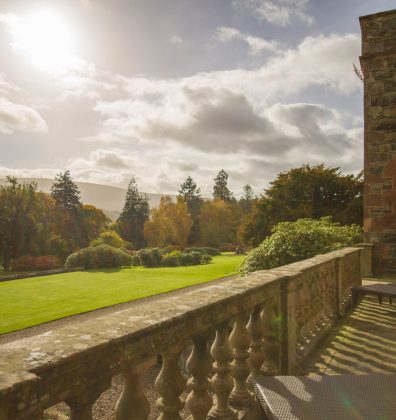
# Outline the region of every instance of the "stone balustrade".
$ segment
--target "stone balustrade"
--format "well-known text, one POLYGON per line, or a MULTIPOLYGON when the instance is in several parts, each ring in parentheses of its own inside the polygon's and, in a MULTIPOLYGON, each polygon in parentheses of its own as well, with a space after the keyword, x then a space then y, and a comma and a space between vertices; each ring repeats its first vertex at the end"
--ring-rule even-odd
POLYGON ((360 248, 347 248, 275 269, 253 273, 244 277, 234 276, 222 284, 213 283, 205 287, 150 303, 61 328, 41 335, 16 341, 0 347, 0 420, 42 419, 44 410, 65 401, 71 409, 71 418, 75 420, 92 419, 92 406, 101 393, 109 387, 113 376, 123 374, 124 388, 115 408, 117 420, 144 420, 150 415, 150 406, 143 390, 141 377, 159 359, 162 367, 155 381, 154 387, 158 394, 157 407, 163 420, 181 419, 180 412, 185 405, 193 420, 216 419, 258 418, 256 402, 252 393, 249 378, 261 374, 288 374, 297 373, 312 351, 336 320, 343 315, 350 300, 350 286, 360 283, 360 248), (186 349, 190 352, 185 369, 181 368, 179 357, 186 349))

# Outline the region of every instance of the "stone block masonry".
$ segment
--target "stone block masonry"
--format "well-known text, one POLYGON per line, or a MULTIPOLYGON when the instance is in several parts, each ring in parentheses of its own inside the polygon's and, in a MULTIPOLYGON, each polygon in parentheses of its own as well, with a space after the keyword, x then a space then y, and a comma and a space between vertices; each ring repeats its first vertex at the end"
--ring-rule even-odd
POLYGON ((365 241, 374 244, 373 267, 375 274, 396 273, 396 9, 389 11, 361 17, 360 22, 362 34, 362 55, 360 59, 364 77, 364 227, 365 241))

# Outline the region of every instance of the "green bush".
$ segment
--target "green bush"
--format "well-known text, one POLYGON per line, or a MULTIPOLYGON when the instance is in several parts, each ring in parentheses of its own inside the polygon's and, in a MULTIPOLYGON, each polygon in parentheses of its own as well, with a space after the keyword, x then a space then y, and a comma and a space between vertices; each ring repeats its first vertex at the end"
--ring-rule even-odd
POLYGON ((180 266, 181 264, 181 257, 182 253, 179 251, 175 250, 168 253, 167 253, 163 256, 162 263, 163 266, 171 267, 180 266))
POLYGON ((211 255, 207 254, 202 254, 201 257, 201 264, 208 264, 212 261, 213 257, 211 255))
POLYGON ((117 232, 110 230, 108 230, 101 233, 100 233, 99 237, 91 241, 90 245, 93 246, 99 246, 105 244, 111 246, 115 248, 120 248, 125 246, 125 241, 119 236, 117 232))
POLYGON ((106 245, 99 245, 97 246, 90 246, 72 254, 67 259, 65 265, 66 268, 74 268, 81 267, 86 269, 91 268, 112 268, 125 266, 129 266, 131 263, 131 256, 119 249, 106 245))
POLYGON ((219 249, 211 247, 187 247, 189 248, 185 248, 183 252, 185 253, 198 252, 202 254, 206 254, 214 256, 221 255, 221 253, 219 249))
POLYGON ((140 260, 140 265, 147 267, 159 267, 161 264, 162 260, 162 256, 159 249, 157 248, 145 248, 147 249, 142 249, 137 252, 137 254, 140 260))
POLYGON ((273 268, 298 261, 358 243, 361 239, 361 229, 358 225, 343 226, 338 223, 334 223, 330 217, 326 217, 319 220, 309 219, 300 219, 294 222, 282 222, 275 226, 272 231, 272 235, 266 238, 258 247, 251 250, 241 265, 241 273, 244 274, 254 271, 273 268))

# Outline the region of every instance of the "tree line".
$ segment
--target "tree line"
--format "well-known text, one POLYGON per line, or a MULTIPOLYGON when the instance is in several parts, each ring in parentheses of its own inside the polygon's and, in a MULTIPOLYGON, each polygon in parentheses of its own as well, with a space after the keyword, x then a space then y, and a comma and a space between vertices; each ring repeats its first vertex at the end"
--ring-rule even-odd
POLYGON ((259 196, 255 195, 250 185, 245 185, 241 198, 237 199, 229 188, 227 171, 221 170, 214 179, 212 199, 204 198, 198 186, 190 175, 181 183, 175 202, 168 196, 162 197, 158 207, 150 209, 149 200, 146 194, 140 192, 134 177, 129 183, 122 212, 116 221, 112 222, 101 209, 82 203, 78 186, 73 182, 69 170, 57 175, 51 188, 50 194, 37 191, 37 185, 33 182, 19 183, 16 178, 8 177, 5 185, 0 186, 0 260, 5 270, 9 270, 11 260, 26 255, 53 255, 64 261, 67 256, 78 249, 104 242, 113 246, 136 250, 146 247, 172 247, 180 249, 188 245, 200 245, 232 250, 238 247, 256 246, 269 236, 273 227, 281 221, 293 221, 302 218, 320 219, 325 216, 331 216, 333 220, 344 225, 355 223, 362 225, 362 175, 343 175, 338 168, 328 168, 323 165, 304 165, 279 174, 259 196))

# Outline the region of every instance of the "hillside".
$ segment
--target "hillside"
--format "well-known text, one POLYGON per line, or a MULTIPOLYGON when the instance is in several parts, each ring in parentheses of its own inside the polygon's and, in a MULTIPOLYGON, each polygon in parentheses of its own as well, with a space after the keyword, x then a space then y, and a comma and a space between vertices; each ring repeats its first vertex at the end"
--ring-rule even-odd
MULTIPOLYGON (((126 189, 122 188, 98 184, 82 182, 76 182, 81 193, 81 197, 84 204, 91 204, 103 210, 107 216, 114 220, 117 218, 123 208, 126 191, 126 189)), ((38 186, 38 190, 49 193, 53 180, 46 178, 18 178, 18 182, 23 182, 32 181, 36 182, 38 186)), ((151 207, 157 207, 162 196, 161 194, 146 193, 149 198, 151 207)), ((5 183, 5 178, 0 179, 0 184, 5 183)))

